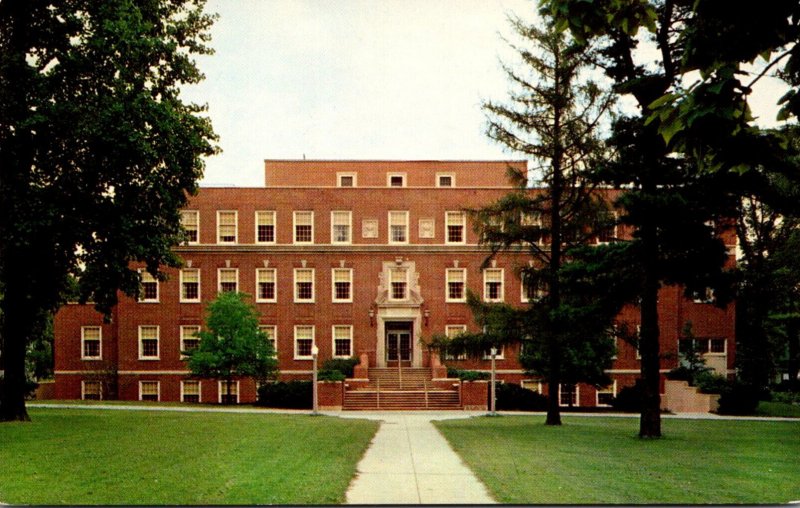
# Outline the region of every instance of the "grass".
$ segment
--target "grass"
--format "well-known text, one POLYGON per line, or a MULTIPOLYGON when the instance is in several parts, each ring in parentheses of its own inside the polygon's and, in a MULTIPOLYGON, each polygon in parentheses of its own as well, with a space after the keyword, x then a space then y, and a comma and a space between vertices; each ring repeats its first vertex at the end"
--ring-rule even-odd
POLYGON ((361 458, 377 428, 377 422, 297 415, 201 413, 51 409, 30 409, 32 423, 0 423, 0 501, 13 504, 57 505, 166 504, 336 504, 345 501, 345 492, 361 458))
POLYGON ((725 504, 775 504, 800 499, 800 422, 697 420, 663 419, 662 424, 663 438, 658 440, 642 440, 637 437, 638 418, 609 418, 563 417, 563 427, 547 427, 541 417, 505 416, 434 422, 458 453, 501 503, 526 504, 725 504))
POLYGON ((760 401, 755 413, 760 416, 790 417, 795 418, 800 418, 800 405, 797 405, 785 403, 760 401))

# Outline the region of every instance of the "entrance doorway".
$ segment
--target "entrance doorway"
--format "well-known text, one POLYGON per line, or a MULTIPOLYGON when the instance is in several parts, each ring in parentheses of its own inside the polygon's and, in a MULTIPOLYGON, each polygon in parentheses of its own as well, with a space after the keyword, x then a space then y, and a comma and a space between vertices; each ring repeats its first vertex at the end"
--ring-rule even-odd
POLYGON ((410 367, 412 362, 412 353, 413 343, 412 338, 413 322, 387 322, 385 326, 386 332, 386 363, 387 367, 410 367))

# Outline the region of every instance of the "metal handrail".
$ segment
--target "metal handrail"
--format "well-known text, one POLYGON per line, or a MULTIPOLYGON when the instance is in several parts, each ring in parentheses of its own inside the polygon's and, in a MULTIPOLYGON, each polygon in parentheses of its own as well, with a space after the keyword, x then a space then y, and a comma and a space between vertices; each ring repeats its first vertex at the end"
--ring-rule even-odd
POLYGON ((379 409, 380 407, 380 377, 377 378, 376 398, 376 408, 379 409))
POLYGON ((429 406, 429 402, 427 386, 427 381, 425 380, 423 380, 423 386, 425 398, 425 404, 426 410, 429 406))

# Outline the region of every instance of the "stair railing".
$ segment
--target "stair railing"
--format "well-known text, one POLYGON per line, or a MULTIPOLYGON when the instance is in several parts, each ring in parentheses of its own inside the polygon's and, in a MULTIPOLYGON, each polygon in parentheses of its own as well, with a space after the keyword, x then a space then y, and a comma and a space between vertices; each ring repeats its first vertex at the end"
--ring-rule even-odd
POLYGON ((399 389, 401 390, 403 389, 402 376, 402 358, 398 363, 398 369, 399 389))
POLYGON ((377 378, 376 398, 376 408, 379 409, 380 407, 380 377, 377 378))
POLYGON ((423 380, 423 385, 425 400, 425 404, 426 410, 429 406, 429 402, 427 385, 427 381, 425 380, 423 380))

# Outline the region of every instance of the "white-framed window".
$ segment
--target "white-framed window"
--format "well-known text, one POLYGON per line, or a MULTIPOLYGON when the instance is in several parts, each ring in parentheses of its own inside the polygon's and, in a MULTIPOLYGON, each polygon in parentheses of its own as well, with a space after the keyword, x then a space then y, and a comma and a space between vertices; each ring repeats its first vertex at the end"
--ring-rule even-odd
POLYGON ((489 302, 502 302, 504 299, 504 269, 488 268, 483 270, 484 286, 484 301, 489 302))
POLYGON ((523 273, 521 277, 521 295, 520 299, 521 303, 527 303, 539 301, 547 295, 546 284, 540 279, 534 282, 531 277, 523 273))
POLYGON ((579 406, 579 388, 577 384, 560 383, 558 388, 559 404, 561 406, 571 406, 575 407, 579 406))
POLYGON ((692 292, 692 298, 694 303, 709 304, 714 303, 715 300, 714 291, 712 288, 708 287, 701 290, 692 292))
POLYGON ((406 173, 387 173, 387 186, 392 187, 406 187, 406 173))
POLYGON ((272 268, 256 268, 256 302, 263 303, 277 303, 276 269, 272 268))
POLYGON ((352 240, 352 211, 331 211, 331 244, 350 244, 352 240))
POLYGON ((267 340, 271 343, 274 353, 273 357, 277 358, 277 348, 278 344, 277 337, 277 327, 274 325, 259 325, 259 329, 267 338, 267 340))
POLYGON ((184 352, 192 351, 198 349, 200 345, 200 337, 197 335, 200 331, 200 326, 196 325, 182 325, 180 328, 180 344, 181 358, 185 358, 184 352))
MULTIPOLYGON (((505 358, 504 354, 505 350, 505 346, 499 346, 501 347, 497 348, 497 353, 495 357, 496 360, 504 360, 505 358)), ((486 350, 483 355, 483 359, 486 360, 491 360, 491 352, 490 350, 486 350)))
POLYGON ((450 244, 465 244, 465 233, 466 217, 464 212, 460 211, 447 211, 445 215, 446 228, 445 233, 446 234, 445 243, 450 244))
POLYGON ((534 391, 540 394, 543 394, 543 385, 542 381, 534 379, 522 379, 520 385, 524 388, 529 390, 534 391))
POLYGON ((466 302, 466 269, 462 268, 450 268, 446 270, 446 302, 466 302))
POLYGON ((238 292, 238 268, 218 268, 218 292, 238 292))
POLYGON ((389 300, 406 300, 408 297, 408 270, 403 267, 392 267, 390 270, 390 283, 389 300))
POLYGON ((455 187, 455 173, 436 173, 436 187, 455 187))
POLYGON ((256 229, 255 233, 256 237, 256 243, 268 244, 272 244, 276 242, 276 211, 256 211, 255 214, 256 229))
POLYGON ((350 303, 353 301, 352 288, 352 281, 353 273, 352 269, 346 268, 332 268, 332 301, 335 303, 350 303))
POLYGON ((238 223, 238 211, 217 211, 217 243, 224 244, 233 244, 237 243, 238 223))
POLYGON ((601 217, 606 224, 597 231, 596 237, 596 243, 601 244, 605 244, 613 241, 618 236, 617 223, 617 213, 615 212, 608 211, 603 213, 601 217))
POLYGON ((520 226, 533 226, 540 227, 543 225, 542 221, 542 217, 541 213, 537 211, 531 212, 522 211, 520 214, 520 226))
POLYGON ((201 395, 201 381, 197 380, 181 380, 181 401, 184 402, 198 403, 202 402, 201 395))
POLYGON ((141 283, 141 290, 139 300, 142 303, 157 303, 159 300, 159 281, 148 272, 144 270, 140 271, 141 283))
POLYGON ((294 299, 295 303, 313 303, 315 300, 315 291, 314 287, 315 271, 313 268, 294 268, 294 279, 295 285, 294 299))
POLYGON ((141 325, 138 327, 139 345, 139 360, 159 360, 159 337, 160 327, 156 325, 141 325))
POLYGON ((294 235, 294 244, 310 244, 314 242, 314 211, 293 211, 294 235))
POLYGON ((333 357, 338 358, 348 358, 352 356, 353 347, 352 346, 352 334, 353 327, 350 325, 334 325, 332 328, 332 337, 333 341, 332 345, 333 353, 333 357))
POLYGON ((180 283, 181 287, 180 302, 183 303, 199 303, 201 299, 200 284, 200 270, 195 268, 188 268, 180 270, 180 283))
POLYGON ((81 383, 81 400, 102 400, 102 385, 100 381, 92 380, 83 380, 81 383))
POLYGON ((611 384, 605 387, 599 388, 596 391, 596 406, 610 406, 613 400, 616 395, 617 384, 615 379, 611 384))
MULTIPOLYGON (((445 335, 450 339, 455 337, 466 332, 468 327, 464 324, 459 324, 457 325, 446 325, 445 330, 445 335)), ((445 353, 444 358, 446 360, 463 360, 467 358, 465 354, 461 354, 454 357, 453 355, 445 353)))
POLYGON ((394 244, 408 244, 408 231, 409 211, 388 211, 389 231, 389 243, 394 244))
POLYGON ((337 172, 337 187, 357 187, 357 173, 353 172, 337 172))
POLYGON ((237 380, 229 384, 224 380, 218 380, 218 402, 221 404, 239 404, 239 381, 237 380))
POLYGON ((144 401, 160 401, 160 381, 139 381, 139 400, 144 401))
POLYGON ((99 326, 83 326, 81 329, 81 360, 98 360, 102 359, 102 328, 99 326))
POLYGON ((312 348, 314 344, 314 337, 315 327, 312 325, 295 325, 294 330, 294 360, 312 360, 312 348))
POLYGON ((183 210, 181 213, 181 224, 183 228, 187 244, 195 244, 199 243, 199 229, 200 225, 199 216, 199 211, 195 210, 183 210))
POLYGON ((679 339, 678 344, 678 350, 682 355, 687 353, 693 344, 695 353, 704 355, 707 354, 711 354, 724 355, 726 352, 726 340, 723 338, 717 338, 698 337, 691 339, 679 339))

